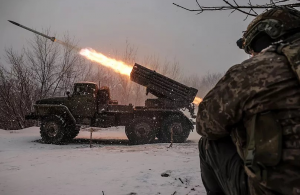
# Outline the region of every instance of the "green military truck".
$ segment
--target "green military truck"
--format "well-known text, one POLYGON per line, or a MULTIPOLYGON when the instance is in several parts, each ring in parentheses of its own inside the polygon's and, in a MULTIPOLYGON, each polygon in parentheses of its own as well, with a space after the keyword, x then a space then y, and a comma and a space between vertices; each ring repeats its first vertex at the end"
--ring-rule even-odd
POLYGON ((77 136, 82 125, 87 126, 105 128, 115 126, 125 126, 125 132, 131 144, 147 144, 153 142, 157 136, 159 142, 170 142, 172 136, 173 142, 185 142, 193 128, 193 123, 179 110, 187 108, 194 118, 194 104, 192 103, 197 93, 197 90, 186 86, 140 65, 135 64, 129 78, 135 82, 146 87, 146 91, 157 97, 157 99, 146 99, 145 106, 119 105, 117 101, 111 100, 109 89, 108 87, 103 87, 99 88, 96 83, 88 82, 75 83, 73 93, 67 93, 67 97, 57 97, 38 100, 34 106, 34 111, 25 117, 28 120, 40 120, 40 132, 43 142, 51 144, 60 144, 68 142, 77 136))

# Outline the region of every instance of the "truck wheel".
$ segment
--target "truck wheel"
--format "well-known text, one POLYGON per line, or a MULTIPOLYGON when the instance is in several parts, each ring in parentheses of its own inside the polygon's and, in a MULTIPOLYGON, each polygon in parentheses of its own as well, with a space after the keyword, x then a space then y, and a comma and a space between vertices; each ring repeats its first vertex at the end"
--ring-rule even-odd
POLYGON ((190 129, 191 130, 185 118, 182 117, 178 115, 172 115, 168 117, 163 121, 161 130, 160 131, 157 136, 159 140, 159 141, 169 143, 171 142, 171 132, 173 128, 173 142, 176 143, 182 143, 186 141, 190 133, 190 129))
POLYGON ((42 122, 40 129, 40 133, 43 141, 48 144, 62 144, 64 136, 66 123, 64 119, 62 117, 55 115, 51 115, 53 116, 49 116, 43 119, 42 122))
POLYGON ((72 124, 73 125, 68 125, 66 128, 66 130, 64 134, 63 141, 68 142, 69 142, 73 139, 78 135, 80 130, 80 126, 72 124))
POLYGON ((153 142, 155 138, 155 131, 153 122, 150 118, 144 117, 139 117, 141 118, 136 118, 132 120, 132 121, 129 125, 125 127, 125 132, 131 144, 147 144, 153 142))

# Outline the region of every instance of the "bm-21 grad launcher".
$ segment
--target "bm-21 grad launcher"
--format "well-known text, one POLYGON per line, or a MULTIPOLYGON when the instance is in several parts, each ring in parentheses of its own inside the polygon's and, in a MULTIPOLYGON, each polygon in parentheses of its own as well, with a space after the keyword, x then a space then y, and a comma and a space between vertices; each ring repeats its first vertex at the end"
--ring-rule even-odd
POLYGON ((68 93, 68 97, 57 97, 38 100, 34 106, 34 112, 26 116, 26 119, 33 119, 41 121, 40 133, 43 141, 46 143, 58 144, 69 141, 76 137, 82 125, 87 126, 104 128, 114 126, 125 126, 125 132, 131 144, 143 144, 152 143, 157 136, 159 142, 185 142, 194 126, 191 121, 179 109, 186 108, 190 110, 192 117, 194 114, 194 107, 192 103, 198 90, 186 86, 154 71, 148 69, 138 64, 135 64, 130 75, 131 80, 145 87, 147 92, 153 94, 158 99, 146 99, 145 106, 119 105, 117 101, 111 100, 108 86, 99 88, 97 84, 92 82, 82 82, 74 84, 73 94, 68 93))
MULTIPOLYGON (((160 142, 184 142, 188 138, 190 131, 194 128, 192 122, 179 110, 186 107, 194 118, 194 106, 192 103, 197 93, 196 89, 188 87, 169 78, 146 68, 138 64, 135 64, 130 75, 130 79, 135 82, 146 87, 146 91, 157 97, 157 99, 146 99, 145 106, 119 105, 117 101, 111 100, 108 87, 101 87, 92 82, 83 82, 74 84, 73 94, 67 93, 68 97, 57 97, 38 100, 34 106, 34 111, 29 115, 25 116, 25 119, 32 119, 41 121, 40 132, 42 139, 45 143, 58 144, 69 141, 76 137, 80 130, 80 126, 85 125, 104 128, 114 126, 125 126, 125 132, 131 144, 144 144, 153 142, 156 136, 160 142)), ((36 31, 13 21, 9 21, 12 23, 27 30, 56 42, 63 43, 55 38, 36 31)))

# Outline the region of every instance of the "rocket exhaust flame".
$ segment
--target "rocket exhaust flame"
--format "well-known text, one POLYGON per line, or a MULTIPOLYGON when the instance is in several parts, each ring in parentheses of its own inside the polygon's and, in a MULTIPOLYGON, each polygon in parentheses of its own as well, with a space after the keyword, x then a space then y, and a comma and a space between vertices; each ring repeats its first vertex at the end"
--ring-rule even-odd
POLYGON ((84 56, 88 59, 92 61, 94 61, 104 66, 108 67, 121 74, 129 76, 131 72, 133 67, 128 65, 121 61, 118 61, 114 59, 107 57, 101 53, 95 51, 95 50, 88 48, 83 48, 85 49, 81 49, 79 53, 84 56))
POLYGON ((202 101, 202 99, 198 97, 195 97, 194 101, 193 102, 194 104, 199 105, 202 101))
MULTIPOLYGON (((80 53, 83 56, 90 60, 98 63, 104 66, 108 67, 121 74, 126 75, 129 77, 132 70, 133 66, 128 65, 121 61, 118 61, 114 59, 107 57, 101 53, 97 52, 93 49, 87 48, 82 49, 57 39, 55 37, 51 37, 47 35, 22 25, 16 22, 8 20, 10 22, 15 25, 25 29, 51 40, 51 41, 56 42, 68 48, 73 49, 80 53)), ((202 100, 201 98, 197 97, 196 96, 193 102, 193 103, 198 105, 202 100)))

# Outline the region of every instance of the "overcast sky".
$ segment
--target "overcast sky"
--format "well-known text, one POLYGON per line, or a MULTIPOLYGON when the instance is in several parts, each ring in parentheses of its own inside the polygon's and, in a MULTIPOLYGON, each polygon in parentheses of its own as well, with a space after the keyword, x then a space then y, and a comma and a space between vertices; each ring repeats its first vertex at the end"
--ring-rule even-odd
MULTIPOLYGON (((208 72, 224 72, 230 67, 248 58, 246 54, 236 46, 236 40, 242 36, 242 31, 245 30, 251 18, 244 22, 245 15, 237 13, 223 12, 207 12, 197 15, 174 6, 172 2, 191 8, 197 8, 196 0, 50 0, 0 0, 0 63, 5 64, 4 49, 10 46, 19 51, 28 44, 28 40, 34 38, 32 33, 11 24, 6 20, 11 20, 39 31, 48 27, 57 34, 57 38, 61 38, 66 31, 78 40, 81 47, 90 47, 109 56, 114 50, 124 51, 126 41, 138 48, 138 64, 145 56, 154 55, 158 56, 163 60, 178 60, 185 75, 197 74, 202 75, 208 72)), ((215 5, 222 2, 221 0, 199 0, 204 5, 215 5)), ((238 0, 242 4, 246 4, 249 0, 238 0)), ((262 2, 257 0, 253 2, 262 2)))

